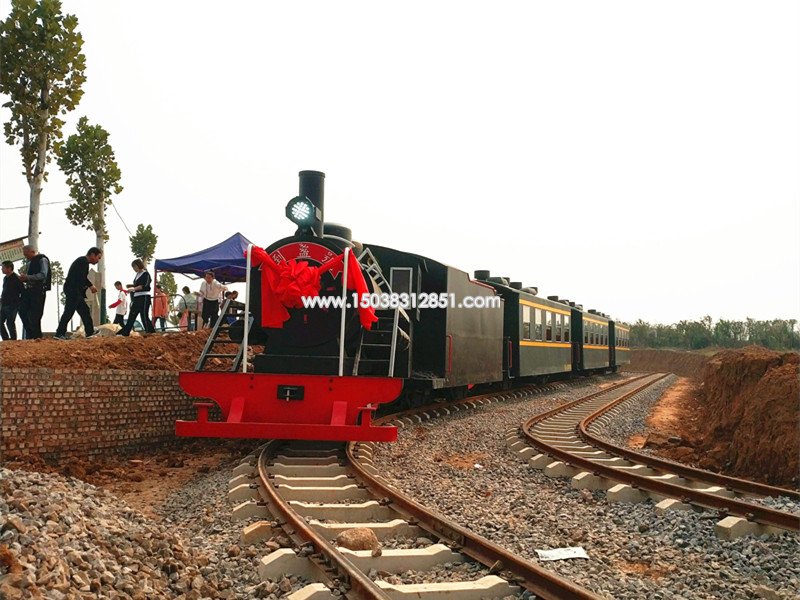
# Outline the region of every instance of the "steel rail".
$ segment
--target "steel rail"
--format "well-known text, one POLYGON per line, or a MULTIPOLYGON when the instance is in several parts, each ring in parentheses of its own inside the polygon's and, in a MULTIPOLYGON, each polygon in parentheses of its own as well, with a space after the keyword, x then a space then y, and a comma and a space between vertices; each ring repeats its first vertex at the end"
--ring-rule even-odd
POLYGON ((556 407, 548 411, 535 415, 526 423, 532 426, 551 417, 555 416, 585 402, 629 384, 639 381, 649 376, 649 374, 633 377, 622 382, 614 384, 606 388, 556 407))
MULTIPOLYGON (((295 512, 283 498, 279 496, 267 472, 267 463, 271 454, 277 448, 279 440, 270 443, 259 456, 257 464, 260 482, 259 492, 270 507, 273 515, 285 520, 289 527, 282 527, 290 536, 301 539, 304 545, 311 544, 316 552, 341 575, 341 579, 351 588, 346 597, 361 600, 389 600, 390 596, 378 586, 321 535, 311 528, 302 516, 295 512)), ((309 556, 324 574, 328 569, 317 560, 309 556)))
MULTIPOLYGON (((666 497, 679 499, 684 502, 743 517, 750 521, 794 531, 800 530, 800 517, 790 513, 720 496, 650 478, 650 477, 622 471, 613 467, 597 463, 587 458, 573 454, 541 440, 531 430, 534 425, 544 420, 541 414, 527 421, 523 426, 523 431, 528 440, 547 454, 556 457, 569 466, 577 466, 591 473, 666 497)), ((624 401, 664 378, 668 375, 664 374, 648 382, 623 395, 618 401, 624 401)), ((600 394, 593 394, 581 400, 583 402, 600 394)), ((579 435, 580 423, 576 423, 575 432, 579 435)), ((552 412, 562 412, 560 408, 552 412)), ((576 401, 573 406, 581 401, 576 401)))
POLYGON ((660 470, 668 471, 689 479, 701 480, 723 486, 732 491, 765 496, 785 496, 800 500, 800 491, 770 485, 748 480, 727 476, 647 454, 641 453, 631 449, 615 445, 601 437, 592 433, 589 428, 593 422, 621 403, 623 399, 617 399, 582 420, 579 425, 580 436, 584 441, 605 451, 651 467, 660 470))
MULTIPOLYGON (((347 448, 347 457, 351 469, 380 497, 385 497, 430 531, 437 534, 459 551, 496 571, 507 570, 516 578, 511 583, 518 583, 545 600, 599 600, 601 597, 535 564, 524 560, 441 516, 431 513, 424 507, 377 480, 362 467, 353 453, 357 442, 351 442, 347 448)), ((310 527, 303 517, 296 513, 276 491, 267 471, 268 458, 277 448, 279 440, 272 440, 260 454, 257 465, 260 480, 259 493, 273 515, 285 521, 280 525, 288 535, 301 545, 311 544, 316 554, 309 556, 319 571, 320 579, 330 581, 329 571, 335 570, 350 587, 349 598, 386 600, 388 596, 323 537, 310 527)), ((470 397, 454 402, 427 405, 388 415, 376 420, 376 424, 426 412, 433 412, 454 406, 477 402, 504 394, 514 394, 515 390, 504 390, 470 397)), ((603 393, 642 378, 638 377, 612 386, 598 393, 603 393)), ((526 386, 521 389, 529 389, 536 386, 526 386)))
POLYGON ((355 453, 355 447, 359 442, 350 442, 347 447, 347 455, 352 469, 371 491, 381 497, 387 498, 401 513, 405 513, 414 519, 414 523, 441 537, 456 550, 491 568, 493 572, 508 571, 517 579, 511 582, 519 583, 538 597, 548 600, 597 600, 601 597, 556 574, 533 563, 525 560, 416 502, 398 491, 377 479, 362 467, 355 453))
MULTIPOLYGON (((460 400, 445 402, 433 403, 385 415, 373 421, 377 425, 427 412, 435 412, 435 411, 477 402, 503 395, 512 395, 516 392, 529 390, 534 391, 540 390, 548 384, 537 385, 531 384, 505 390, 501 390, 473 396, 468 396, 460 400)), ((585 397, 560 406, 542 415, 548 415, 570 407, 587 399, 641 379, 648 375, 641 375, 610 386, 600 391, 585 397)), ((553 383, 560 383, 573 384, 582 382, 574 380, 560 380, 553 383)))

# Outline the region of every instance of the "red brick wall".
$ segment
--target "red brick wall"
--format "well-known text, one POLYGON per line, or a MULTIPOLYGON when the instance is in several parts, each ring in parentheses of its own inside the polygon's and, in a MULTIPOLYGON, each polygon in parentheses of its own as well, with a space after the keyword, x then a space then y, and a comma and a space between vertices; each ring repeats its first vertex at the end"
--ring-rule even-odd
POLYGON ((177 372, 164 371, 76 370, 72 369, 12 368, 0 372, 0 458, 8 460, 16 457, 38 455, 45 459, 80 458, 97 456, 113 451, 130 450, 147 445, 175 440, 174 423, 177 419, 194 419, 193 399, 183 393, 178 384, 177 372))

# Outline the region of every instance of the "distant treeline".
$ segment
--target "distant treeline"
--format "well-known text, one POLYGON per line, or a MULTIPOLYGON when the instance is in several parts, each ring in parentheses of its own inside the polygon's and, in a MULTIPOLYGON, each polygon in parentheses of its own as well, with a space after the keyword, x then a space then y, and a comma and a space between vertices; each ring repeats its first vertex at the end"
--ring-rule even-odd
POLYGON ((761 321, 748 318, 744 321, 731 321, 722 319, 714 322, 709 315, 698 321, 681 321, 673 325, 652 324, 639 320, 631 327, 630 335, 631 345, 635 347, 700 349, 713 346, 727 348, 734 348, 754 344, 777 350, 800 350, 800 332, 797 327, 798 320, 784 320, 780 319, 761 321))

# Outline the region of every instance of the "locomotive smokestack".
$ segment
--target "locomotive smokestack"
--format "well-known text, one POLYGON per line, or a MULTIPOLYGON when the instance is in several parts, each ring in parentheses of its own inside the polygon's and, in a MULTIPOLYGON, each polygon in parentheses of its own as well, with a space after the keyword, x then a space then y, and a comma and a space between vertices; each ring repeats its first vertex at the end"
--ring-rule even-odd
POLYGON ((299 196, 308 198, 315 207, 319 210, 320 216, 319 222, 314 224, 312 228, 315 234, 320 238, 323 236, 324 218, 324 184, 325 174, 319 171, 305 170, 299 172, 299 196))

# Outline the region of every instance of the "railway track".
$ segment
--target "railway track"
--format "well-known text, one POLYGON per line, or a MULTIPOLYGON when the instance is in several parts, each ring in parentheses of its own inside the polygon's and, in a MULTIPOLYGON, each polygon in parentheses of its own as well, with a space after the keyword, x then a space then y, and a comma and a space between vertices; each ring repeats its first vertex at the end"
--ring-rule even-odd
MULTIPOLYGON (((453 522, 425 508, 386 483, 371 465, 372 444, 366 443, 341 444, 273 441, 240 465, 230 483, 229 499, 238 504, 233 513, 239 519, 262 519, 244 528, 241 541, 246 544, 273 537, 280 530, 292 547, 281 548, 264 557, 258 571, 263 579, 278 580, 288 572, 310 583, 289 598, 333 598, 335 589, 349 598, 423 598, 431 600, 446 596, 464 599, 523 597, 565 599, 600 598, 595 594, 534 563, 522 559, 453 522), (384 546, 379 557, 371 550, 350 550, 331 543, 341 532, 363 528, 371 529, 384 546), (441 579, 443 570, 452 571, 445 581, 422 583, 396 583, 400 573, 414 582, 441 579), (422 547, 413 541, 428 540, 422 547)), ((534 388, 472 398, 446 406, 428 407, 391 416, 401 425, 502 398, 520 397, 540 390, 534 388)))
POLYGON ((717 535, 730 540, 748 534, 758 535, 800 530, 800 516, 748 501, 756 497, 777 496, 800 497, 798 492, 700 470, 617 446, 605 440, 599 432, 618 410, 624 410, 622 404, 666 376, 651 374, 620 383, 529 419, 518 430, 510 431, 506 439, 508 446, 533 467, 543 469, 546 475, 554 477, 570 477, 572 487, 578 489, 605 490, 609 501, 639 502, 651 499, 657 502, 656 509, 659 513, 671 510, 710 509, 719 511, 721 519, 716 526, 717 535))

